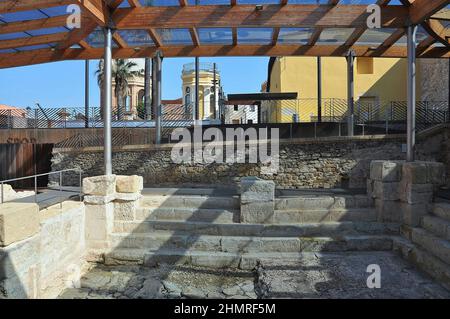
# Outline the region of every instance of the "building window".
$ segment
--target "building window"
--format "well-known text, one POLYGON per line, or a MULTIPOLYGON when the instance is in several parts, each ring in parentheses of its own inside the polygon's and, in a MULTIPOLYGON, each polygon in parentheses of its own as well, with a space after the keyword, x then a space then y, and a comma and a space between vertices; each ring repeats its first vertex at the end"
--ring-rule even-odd
POLYGON ((239 106, 238 105, 234 105, 234 111, 238 111, 239 106))
POLYGON ((374 72, 374 62, 373 58, 372 58, 361 57, 357 58, 357 73, 360 74, 373 74, 374 72))
POLYGON ((185 106, 188 107, 191 103, 190 87, 186 87, 185 94, 186 92, 185 97, 185 106))
POLYGON ((251 105, 250 108, 250 112, 255 112, 255 105, 251 105))

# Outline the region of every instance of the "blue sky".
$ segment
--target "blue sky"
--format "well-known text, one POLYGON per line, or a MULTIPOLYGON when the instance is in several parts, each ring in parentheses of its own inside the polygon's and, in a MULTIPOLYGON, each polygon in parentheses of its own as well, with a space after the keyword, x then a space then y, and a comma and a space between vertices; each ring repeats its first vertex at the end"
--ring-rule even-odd
MULTIPOLYGON (((44 107, 84 107, 84 61, 68 61, 7 69, 0 69, 0 104, 4 104, 21 107, 33 107, 37 101, 44 107)), ((200 62, 216 62, 220 70, 224 89, 227 94, 238 93, 259 92, 262 82, 266 81, 268 58, 256 57, 244 57, 222 58, 201 58, 200 62)), ((184 64, 194 62, 194 58, 165 58, 163 64, 163 99, 173 99, 181 97, 181 71, 184 64)), ((91 106, 99 106, 99 90, 94 73, 98 63, 97 61, 91 61, 91 67, 90 100, 91 106)))

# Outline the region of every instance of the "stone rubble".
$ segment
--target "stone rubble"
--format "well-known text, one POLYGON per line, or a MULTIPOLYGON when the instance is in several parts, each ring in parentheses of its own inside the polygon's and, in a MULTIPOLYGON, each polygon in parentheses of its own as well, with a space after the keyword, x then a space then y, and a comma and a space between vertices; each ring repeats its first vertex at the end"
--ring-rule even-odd
POLYGON ((262 259, 254 269, 250 271, 235 269, 212 269, 203 267, 162 265, 156 269, 138 266, 114 266, 94 265, 81 280, 81 287, 77 289, 71 288, 64 291, 59 298, 66 299, 217 299, 259 299, 282 298, 331 298, 335 299, 348 298, 392 298, 397 299, 410 298, 417 299, 440 298, 450 298, 450 292, 403 260, 394 253, 390 252, 364 253, 312 253, 302 254, 301 258, 280 260, 262 259), (366 282, 368 277, 367 268, 371 264, 378 264, 381 270, 381 289, 368 289, 366 282))

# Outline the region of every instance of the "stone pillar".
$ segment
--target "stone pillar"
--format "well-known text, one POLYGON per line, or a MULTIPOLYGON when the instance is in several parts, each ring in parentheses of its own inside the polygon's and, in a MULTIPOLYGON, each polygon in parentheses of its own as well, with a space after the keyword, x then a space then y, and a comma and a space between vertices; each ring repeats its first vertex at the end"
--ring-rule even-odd
POLYGON ((103 249, 108 248, 110 243, 109 236, 112 232, 113 226, 113 220, 114 206, 113 202, 115 198, 116 180, 117 179, 116 175, 103 175, 105 176, 100 176, 85 178, 83 181, 83 188, 85 208, 85 232, 87 248, 94 249, 103 249))
POLYGON ((430 211, 433 200, 433 192, 437 190, 440 186, 445 185, 445 168, 442 163, 432 162, 377 161, 371 162, 370 175, 368 182, 368 192, 371 197, 375 199, 375 205, 377 212, 378 220, 384 222, 399 222, 408 227, 415 227, 420 225, 422 217, 430 211))
POLYGON ((273 181, 263 180, 256 177, 246 177, 241 179, 241 206, 240 219, 241 223, 257 223, 261 224, 268 223, 272 223, 275 206, 275 184, 273 181))
POLYGON ((86 206, 86 243, 88 248, 101 252, 105 252, 112 248, 111 235, 113 231, 115 221, 131 221, 135 220, 136 211, 143 187, 143 178, 140 176, 124 176, 108 175, 86 178, 83 181, 84 202, 86 206))
POLYGON ((141 197, 141 192, 143 188, 143 177, 134 175, 135 176, 117 176, 116 185, 116 197, 114 201, 114 220, 121 221, 131 221, 135 220, 136 216, 136 211, 139 201, 141 197))

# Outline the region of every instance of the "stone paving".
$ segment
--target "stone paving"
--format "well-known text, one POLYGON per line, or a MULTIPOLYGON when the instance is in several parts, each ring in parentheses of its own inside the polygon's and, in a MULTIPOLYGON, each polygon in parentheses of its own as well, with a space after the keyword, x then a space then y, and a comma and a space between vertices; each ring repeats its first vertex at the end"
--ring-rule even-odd
POLYGON ((262 260, 254 271, 209 269, 195 267, 162 265, 156 268, 148 268, 130 265, 109 267, 94 264, 82 279, 80 288, 68 288, 59 296, 64 299, 131 298, 147 299, 152 298, 209 298, 220 299, 297 298, 450 298, 450 292, 391 252, 368 252, 366 253, 336 253, 330 254, 308 253, 299 255, 297 259, 262 260), (370 264, 378 264, 381 270, 381 289, 369 289, 365 283, 370 274, 365 271, 370 264))

